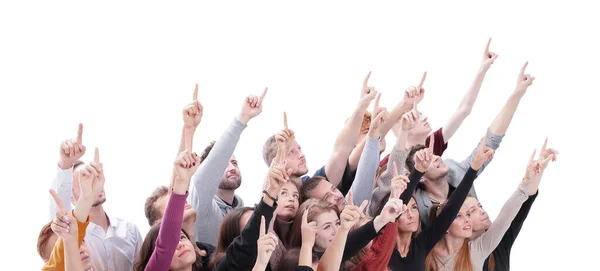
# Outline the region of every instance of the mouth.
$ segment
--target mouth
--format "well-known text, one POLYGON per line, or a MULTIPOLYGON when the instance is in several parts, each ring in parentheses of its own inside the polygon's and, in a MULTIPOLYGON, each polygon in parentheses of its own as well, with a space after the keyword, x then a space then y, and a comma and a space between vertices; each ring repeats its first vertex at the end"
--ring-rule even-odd
POLYGON ((294 211, 296 210, 296 207, 293 205, 288 205, 284 206, 284 209, 288 209, 294 211))
POLYGON ((86 255, 82 257, 81 260, 83 262, 89 259, 89 256, 86 255))
POLYGON ((180 253, 178 257, 181 257, 185 255, 189 252, 190 252, 190 251, 186 249, 185 251, 184 249, 184 251, 180 253))
POLYGON ((188 210, 193 208, 192 207, 191 205, 187 205, 186 203, 184 210, 188 210))
POLYGON ((464 226, 463 230, 471 230, 471 226, 469 225, 465 227, 464 226))

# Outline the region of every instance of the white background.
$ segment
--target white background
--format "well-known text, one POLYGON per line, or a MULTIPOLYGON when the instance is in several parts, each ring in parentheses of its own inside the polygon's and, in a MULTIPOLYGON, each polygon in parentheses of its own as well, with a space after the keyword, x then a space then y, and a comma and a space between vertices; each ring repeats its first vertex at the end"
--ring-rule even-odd
MULTIPOLYGON (((493 218, 522 178, 532 148, 540 148, 545 135, 550 138, 550 146, 562 151, 557 162, 548 169, 538 197, 512 251, 511 270, 579 270, 587 268, 599 241, 591 220, 596 218, 597 164, 593 155, 597 110, 598 74, 597 8, 571 0, 567 7, 545 1, 486 4, 476 1, 468 3, 390 4, 307 1, 293 3, 247 1, 210 3, 108 3, 4 1, 0 4, 0 137, 3 217, 2 222, 4 270, 37 270, 43 264, 35 249, 38 232, 47 221, 48 189, 55 172, 60 141, 76 136, 78 122, 85 124, 83 141, 89 150, 99 147, 106 174, 107 213, 135 221, 144 236, 149 228, 143 213, 144 200, 156 186, 168 184, 180 137, 182 123, 181 110, 191 99, 194 83, 200 83, 200 99, 206 111, 195 138, 195 150, 199 153, 210 140, 217 139, 239 110, 243 98, 250 93, 259 95, 265 86, 269 87, 263 114, 250 122, 236 150, 244 181, 238 192, 249 206, 257 202, 266 168, 260 151, 267 138, 282 127, 281 115, 284 109, 306 155, 311 174, 326 162, 337 134, 358 101, 362 79, 372 69, 371 84, 383 93, 381 102, 390 109, 399 100, 406 85, 417 84, 423 71, 427 70, 426 97, 419 108, 428 115, 434 129, 444 124, 473 80, 488 36, 493 38, 491 49, 500 56, 489 72, 472 113, 452 139, 445 157, 461 160, 468 155, 513 90, 520 67, 527 59, 530 63, 528 71, 537 78, 524 97, 496 157, 476 183, 478 195, 493 218)), ((88 151, 83 160, 92 160, 93 151, 88 151)), ((389 133, 388 152, 395 140, 389 133)))

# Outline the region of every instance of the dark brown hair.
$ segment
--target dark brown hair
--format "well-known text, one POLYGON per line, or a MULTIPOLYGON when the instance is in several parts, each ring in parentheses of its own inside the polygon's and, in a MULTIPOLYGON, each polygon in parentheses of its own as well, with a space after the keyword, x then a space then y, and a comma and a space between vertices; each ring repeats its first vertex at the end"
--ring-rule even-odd
POLYGON ((50 258, 50 255, 44 255, 44 249, 51 236, 55 234, 54 233, 51 228, 52 221, 51 221, 45 225, 44 226, 41 230, 38 236, 37 251, 41 258, 45 260, 50 258))
POLYGON ((415 167, 415 164, 414 155, 419 151, 426 148, 426 146, 419 144, 417 144, 410 149, 406 159, 405 165, 409 172, 410 171, 415 167))
POLYGON ((207 157, 214 146, 216 142, 217 141, 211 141, 205 148, 202 153, 200 157, 200 163, 202 163, 207 157))
MULTIPOLYGON (((133 271, 144 271, 155 249, 156 243, 157 238, 159 233, 161 222, 151 227, 146 236, 143 243, 138 257, 133 267, 133 271)), ((202 258, 199 254, 197 250, 194 250, 196 254, 196 261, 192 265, 192 271, 199 271, 203 270, 202 262, 202 258)), ((189 235, 185 230, 181 229, 185 236, 189 239, 189 235)), ((194 240, 190 240, 190 241, 195 248, 194 240)))
MULTIPOLYGON (((300 250, 299 248, 293 248, 288 250, 287 250, 285 254, 279 263, 278 267, 276 271, 285 271, 294 270, 298 267, 300 250)), ((319 261, 315 254, 313 252, 312 258, 312 262, 315 263, 319 261)))
POLYGON ((301 199, 300 203, 302 203, 311 198, 311 194, 314 189, 318 186, 321 181, 327 181, 327 179, 321 176, 316 176, 310 178, 303 182, 301 187, 300 188, 299 192, 301 199))
POLYGON ((150 226, 151 226, 162 218, 162 214, 155 204, 157 200, 165 196, 169 193, 169 189, 165 186, 158 186, 152 193, 145 201, 144 209, 145 215, 147 219, 150 226))
POLYGON ((239 236, 243 230, 240 226, 240 221, 242 217, 246 212, 254 210, 253 208, 249 207, 239 207, 241 208, 236 208, 229 212, 223 219, 219 227, 217 239, 217 245, 215 250, 210 258, 209 265, 209 270, 215 270, 218 263, 225 255, 228 247, 233 241, 235 237, 239 236))

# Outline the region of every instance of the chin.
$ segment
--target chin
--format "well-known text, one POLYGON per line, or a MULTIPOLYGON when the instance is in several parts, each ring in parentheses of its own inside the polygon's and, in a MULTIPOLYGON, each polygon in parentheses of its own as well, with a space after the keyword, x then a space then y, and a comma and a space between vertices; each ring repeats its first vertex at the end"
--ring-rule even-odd
POLYGON ((278 210, 277 215, 277 219, 281 220, 282 221, 290 221, 295 217, 295 213, 292 212, 294 211, 287 210, 287 207, 286 210, 281 211, 281 214, 278 210))
POLYGON ((193 219, 194 223, 196 220, 196 213, 194 209, 193 208, 191 209, 185 210, 183 216, 183 220, 185 221, 191 219, 193 219))

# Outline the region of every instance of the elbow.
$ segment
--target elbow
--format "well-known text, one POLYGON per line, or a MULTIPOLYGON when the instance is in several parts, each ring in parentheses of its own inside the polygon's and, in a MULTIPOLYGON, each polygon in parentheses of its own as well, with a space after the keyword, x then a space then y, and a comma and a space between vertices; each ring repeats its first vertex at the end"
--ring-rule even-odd
POLYGON ((459 113, 462 117, 464 119, 470 115, 472 111, 473 107, 472 105, 464 105, 460 107, 458 111, 459 113))

